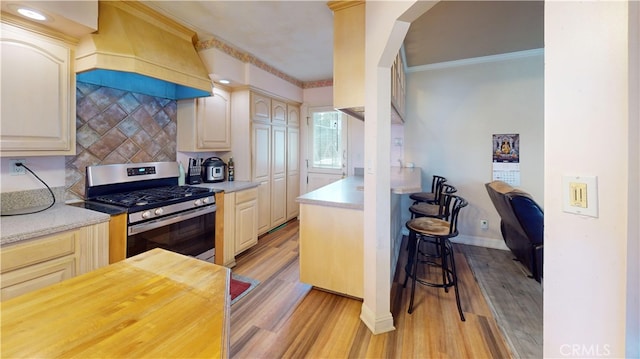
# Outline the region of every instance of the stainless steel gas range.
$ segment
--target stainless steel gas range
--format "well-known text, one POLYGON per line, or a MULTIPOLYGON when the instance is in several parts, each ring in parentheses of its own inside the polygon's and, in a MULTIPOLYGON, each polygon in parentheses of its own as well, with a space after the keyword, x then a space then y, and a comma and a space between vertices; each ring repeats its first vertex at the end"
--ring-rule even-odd
POLYGON ((215 253, 215 216, 216 212, 215 193, 205 188, 178 185, 179 167, 178 162, 149 162, 145 163, 87 166, 86 171, 86 202, 95 202, 125 208, 127 212, 127 243, 126 256, 130 257, 154 248, 161 248, 211 261, 215 253))

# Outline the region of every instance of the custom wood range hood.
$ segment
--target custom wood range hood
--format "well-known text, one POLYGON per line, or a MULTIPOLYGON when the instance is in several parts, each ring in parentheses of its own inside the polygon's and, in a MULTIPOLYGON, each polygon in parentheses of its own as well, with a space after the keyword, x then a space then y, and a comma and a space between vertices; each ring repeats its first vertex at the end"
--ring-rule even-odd
POLYGON ((81 38, 76 51, 76 71, 78 81, 177 100, 177 99, 211 96, 212 84, 205 67, 194 46, 197 41, 196 33, 137 1, 100 1, 98 15, 98 31, 81 38))

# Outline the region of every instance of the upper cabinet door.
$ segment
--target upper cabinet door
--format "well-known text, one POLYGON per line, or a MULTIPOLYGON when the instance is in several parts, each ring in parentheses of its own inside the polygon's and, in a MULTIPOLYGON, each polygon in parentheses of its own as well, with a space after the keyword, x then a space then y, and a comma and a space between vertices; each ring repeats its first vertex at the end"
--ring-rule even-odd
POLYGON ((272 100, 272 107, 271 111, 272 117, 272 123, 280 125, 287 125, 287 105, 283 102, 272 100))
POLYGON ((198 99, 196 114, 196 127, 198 131, 197 135, 199 139, 198 146, 201 149, 208 149, 218 151, 229 151, 231 148, 231 120, 229 96, 227 92, 215 88, 213 92, 213 96, 198 99))
POLYGON ((0 147, 2 156, 30 156, 75 155, 75 74, 72 70, 73 53, 69 44, 2 23, 0 41, 2 57, 1 66, 1 110, 0 147))
POLYGON ((251 118, 254 122, 271 123, 271 98, 258 94, 251 92, 251 118))
POLYGON ((294 126, 298 127, 300 124, 300 108, 297 106, 291 105, 287 105, 288 114, 287 117, 287 122, 289 126, 294 126))
POLYGON ((261 182, 269 182, 271 175, 271 127, 272 126, 258 123, 252 125, 252 181, 261 182))
POLYGON ((231 151, 231 110, 229 93, 216 87, 213 91, 213 96, 202 98, 179 100, 177 104, 178 109, 177 116, 177 151, 199 152, 222 151, 231 151))
POLYGON ((339 109, 364 107, 365 103, 365 33, 366 5, 365 1, 343 1, 339 2, 330 2, 329 6, 333 11, 333 41, 334 45, 333 52, 333 107, 339 109))

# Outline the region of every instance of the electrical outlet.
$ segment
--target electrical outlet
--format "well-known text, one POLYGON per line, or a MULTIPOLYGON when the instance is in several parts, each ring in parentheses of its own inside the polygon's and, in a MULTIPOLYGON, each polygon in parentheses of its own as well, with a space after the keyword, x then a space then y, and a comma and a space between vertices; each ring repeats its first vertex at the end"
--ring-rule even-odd
POLYGON ((12 159, 11 161, 10 159, 11 170, 10 174, 13 176, 20 175, 25 175, 26 171, 24 167, 22 166, 17 166, 16 163, 19 163, 26 164, 26 160, 22 159, 12 159))
POLYGON ((488 229, 488 220, 484 219, 481 219, 480 222, 480 228, 484 230, 488 229))

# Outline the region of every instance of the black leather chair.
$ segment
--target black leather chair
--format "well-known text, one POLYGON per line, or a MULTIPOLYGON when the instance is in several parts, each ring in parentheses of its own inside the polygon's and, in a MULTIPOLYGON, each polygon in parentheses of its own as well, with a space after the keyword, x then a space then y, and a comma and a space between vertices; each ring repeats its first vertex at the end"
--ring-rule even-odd
POLYGON ((527 192, 517 189, 502 181, 493 181, 484 185, 501 219, 501 232, 505 243, 515 256, 530 272, 532 277, 540 283, 543 277, 543 244, 544 214, 541 208, 527 192))

